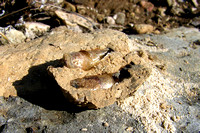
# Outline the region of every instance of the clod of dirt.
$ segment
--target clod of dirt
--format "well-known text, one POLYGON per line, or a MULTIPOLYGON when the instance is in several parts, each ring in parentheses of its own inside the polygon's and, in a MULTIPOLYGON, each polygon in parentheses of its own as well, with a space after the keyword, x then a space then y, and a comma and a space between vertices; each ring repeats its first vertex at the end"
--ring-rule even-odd
POLYGON ((138 33, 140 34, 151 33, 153 32, 154 28, 152 25, 148 24, 137 24, 134 26, 134 30, 138 33))

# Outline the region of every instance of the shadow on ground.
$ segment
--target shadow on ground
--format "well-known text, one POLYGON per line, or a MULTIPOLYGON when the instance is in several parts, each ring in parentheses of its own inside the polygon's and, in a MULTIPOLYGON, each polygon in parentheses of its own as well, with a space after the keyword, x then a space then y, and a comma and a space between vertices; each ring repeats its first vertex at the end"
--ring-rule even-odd
POLYGON ((34 66, 29 69, 29 73, 20 80, 14 82, 13 85, 16 88, 18 96, 34 104, 44 108, 48 110, 53 110, 66 111, 72 113, 80 112, 86 110, 84 107, 84 109, 76 106, 71 103, 68 102, 63 95, 59 86, 53 77, 52 77, 48 74, 47 67, 50 66, 58 67, 62 65, 60 60, 54 60, 56 61, 52 61, 36 66, 34 66))

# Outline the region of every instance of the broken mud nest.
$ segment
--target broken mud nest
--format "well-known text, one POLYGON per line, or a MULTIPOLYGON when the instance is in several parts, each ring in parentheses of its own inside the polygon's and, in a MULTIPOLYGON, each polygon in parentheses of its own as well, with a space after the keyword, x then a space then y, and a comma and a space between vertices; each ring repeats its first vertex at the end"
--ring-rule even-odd
POLYGON ((111 39, 104 39, 102 38, 109 35, 111 30, 105 30, 92 34, 92 40, 87 41, 87 43, 80 43, 76 44, 78 49, 75 49, 70 52, 65 53, 62 60, 64 63, 63 67, 54 67, 52 66, 48 67, 48 71, 50 72, 57 82, 61 89, 64 95, 69 101, 74 103, 79 106, 83 107, 87 107, 91 109, 101 108, 112 104, 116 101, 121 100, 129 96, 137 90, 137 89, 145 80, 150 74, 150 70, 144 66, 139 63, 142 57, 138 55, 136 51, 132 51, 132 44, 130 44, 126 35, 122 33, 117 33, 121 38, 117 41, 107 41, 111 39), (100 43, 103 39, 105 43, 100 43))

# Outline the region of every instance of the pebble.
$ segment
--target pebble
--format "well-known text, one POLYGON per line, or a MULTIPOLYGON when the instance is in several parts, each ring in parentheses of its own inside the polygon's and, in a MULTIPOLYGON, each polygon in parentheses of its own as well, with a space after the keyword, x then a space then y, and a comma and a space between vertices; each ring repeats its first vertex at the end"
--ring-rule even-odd
POLYGON ((106 121, 105 123, 104 121, 103 126, 108 127, 109 125, 106 121))
POLYGON ((200 26, 200 17, 196 17, 193 19, 192 20, 191 24, 196 27, 200 26))
POLYGON ((198 7, 199 4, 198 4, 197 0, 192 0, 193 3, 195 7, 198 7))
POLYGON ((115 24, 115 20, 111 17, 109 15, 106 19, 106 22, 111 25, 114 25, 115 24))
POLYGON ((26 22, 24 25, 26 33, 25 31, 25 33, 26 37, 33 39, 38 36, 40 36, 44 34, 45 32, 49 31, 50 27, 51 26, 42 23, 36 22, 26 22))
POLYGON ((150 2, 149 2, 142 0, 140 3, 141 6, 149 12, 150 12, 154 9, 154 5, 150 2))
POLYGON ((126 131, 130 131, 128 132, 133 131, 133 127, 128 127, 127 126, 126 131))
POLYGON ((174 6, 175 5, 175 1, 173 0, 167 0, 167 3, 169 7, 174 6))
POLYGON ((156 30, 152 33, 156 34, 160 34, 160 31, 158 30, 156 30))
POLYGON ((152 25, 148 24, 135 24, 134 28, 136 31, 136 32, 140 34, 151 33, 153 32, 154 28, 152 25))
POLYGON ((77 5, 77 9, 78 13, 83 14, 87 13, 86 12, 86 7, 81 5, 77 5))
POLYGON ((163 17, 167 15, 165 13, 166 9, 167 8, 160 7, 158 8, 159 14, 163 17))
POLYGON ((87 128, 82 128, 81 131, 86 132, 87 130, 87 128))
POLYGON ((24 42, 26 38, 24 34, 22 34, 24 33, 15 29, 11 29, 8 31, 6 31, 6 36, 8 39, 10 43, 20 43, 24 42))
POLYGON ((113 18, 115 19, 116 24, 121 24, 122 26, 125 22, 125 19, 126 15, 124 13, 120 12, 116 14, 115 14, 113 18))
POLYGON ((101 22, 104 20, 105 15, 103 14, 97 14, 97 19, 100 23, 101 22))
POLYGON ((70 3, 69 2, 65 2, 66 7, 64 8, 68 11, 76 12, 76 7, 70 3))
POLYGON ((199 40, 195 40, 193 43, 196 45, 200 45, 200 38, 199 40))

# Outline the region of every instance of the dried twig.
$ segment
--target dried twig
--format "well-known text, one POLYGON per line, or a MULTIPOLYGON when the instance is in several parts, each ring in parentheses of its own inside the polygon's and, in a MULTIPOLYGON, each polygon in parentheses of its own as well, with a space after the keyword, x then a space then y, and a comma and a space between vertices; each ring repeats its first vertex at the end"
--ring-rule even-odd
POLYGON ((30 8, 32 6, 29 6, 25 7, 16 11, 14 11, 1 17, 0 18, 1 19, 2 19, 9 16, 24 10, 30 8))
POLYGON ((10 42, 8 38, 1 32, 0 31, 0 35, 7 41, 8 44, 10 42))

